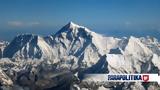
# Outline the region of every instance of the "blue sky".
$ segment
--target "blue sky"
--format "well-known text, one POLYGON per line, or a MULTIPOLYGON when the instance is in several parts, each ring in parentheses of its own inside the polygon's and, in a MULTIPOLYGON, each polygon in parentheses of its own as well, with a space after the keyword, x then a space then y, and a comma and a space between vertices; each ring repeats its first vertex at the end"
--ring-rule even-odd
POLYGON ((0 0, 0 39, 7 40, 12 40, 15 35, 23 33, 31 33, 43 35, 43 36, 54 33, 59 30, 59 29, 70 21, 72 21, 78 24, 85 26, 94 31, 100 33, 110 36, 117 36, 117 37, 134 35, 140 37, 138 36, 143 36, 150 35, 156 37, 160 39, 160 0, 0 0))

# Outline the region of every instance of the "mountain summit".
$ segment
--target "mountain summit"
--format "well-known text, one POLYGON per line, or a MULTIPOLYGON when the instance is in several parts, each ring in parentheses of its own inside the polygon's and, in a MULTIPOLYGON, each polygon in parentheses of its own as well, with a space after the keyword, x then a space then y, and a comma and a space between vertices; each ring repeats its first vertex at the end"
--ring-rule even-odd
POLYGON ((67 33, 71 33, 75 35, 79 33, 77 32, 82 32, 80 33, 84 32, 83 33, 87 32, 85 33, 89 32, 87 33, 92 32, 90 30, 83 26, 78 25, 72 22, 69 22, 69 23, 62 27, 55 35, 55 36, 62 33, 66 32, 67 33))
POLYGON ((63 27, 70 29, 77 28, 75 27, 80 27, 80 26, 71 21, 72 22, 70 22, 66 25, 63 27))

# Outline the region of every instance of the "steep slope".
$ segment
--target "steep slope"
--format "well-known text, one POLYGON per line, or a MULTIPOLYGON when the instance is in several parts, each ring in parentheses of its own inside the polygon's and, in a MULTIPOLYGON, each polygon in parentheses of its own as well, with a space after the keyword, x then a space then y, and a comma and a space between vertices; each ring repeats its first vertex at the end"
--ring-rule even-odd
POLYGON ((144 44, 138 39, 140 38, 136 38, 132 36, 131 36, 128 41, 127 46, 125 48, 125 54, 130 54, 138 56, 142 56, 140 55, 144 56, 142 55, 147 55, 147 56, 152 54, 151 50, 144 44))
POLYGON ((74 22, 70 22, 66 25, 59 31, 54 35, 46 37, 46 39, 45 39, 53 48, 54 54, 57 60, 62 59, 74 59, 69 57, 74 57, 78 60, 77 64, 80 65, 80 64, 83 66, 91 66, 91 65, 96 63, 99 60, 100 56, 106 54, 104 53, 108 53, 111 48, 116 47, 117 44, 119 39, 118 39, 111 37, 105 37, 101 35, 91 31, 87 28, 73 23, 74 22))
POLYGON ((147 47, 147 45, 142 42, 141 41, 140 39, 132 36, 129 38, 121 39, 121 41, 119 43, 119 49, 116 49, 115 53, 111 53, 107 54, 108 68, 111 73, 143 73, 150 72, 152 70, 151 66, 157 67, 157 65, 155 64, 155 60, 159 61, 158 60, 158 58, 156 56, 157 54, 154 55, 154 53, 151 49, 147 47), (154 62, 152 62, 152 58, 153 60, 154 62), (120 52, 122 53, 117 53, 120 52), (155 65, 153 65, 154 63, 155 65))
POLYGON ((147 38, 142 37, 141 39, 140 37, 141 42, 147 46, 147 47, 153 51, 153 53, 155 53, 159 55, 160 57, 160 44, 157 39, 153 37, 147 36, 147 38))
POLYGON ((51 47, 46 43, 42 37, 36 35, 30 34, 24 34, 16 36, 12 42, 4 49, 4 57, 11 58, 17 58, 26 59, 30 58, 34 59, 35 58, 39 59, 42 58, 46 58, 50 59, 52 55, 50 54, 52 54, 51 47))

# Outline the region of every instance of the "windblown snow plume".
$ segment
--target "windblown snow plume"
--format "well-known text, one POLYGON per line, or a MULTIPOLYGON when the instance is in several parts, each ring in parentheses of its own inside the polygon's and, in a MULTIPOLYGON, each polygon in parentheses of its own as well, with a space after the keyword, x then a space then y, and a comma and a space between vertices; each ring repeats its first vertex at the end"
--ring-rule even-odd
POLYGON ((139 82, 133 83, 134 82, 127 83, 123 82, 119 83, 111 82, 104 83, 92 82, 83 82, 83 76, 86 74, 107 74, 111 73, 118 74, 153 73, 160 74, 160 44, 156 38, 151 37, 147 37, 137 38, 133 36, 128 38, 124 37, 121 38, 109 37, 98 34, 92 31, 85 27, 70 22, 57 32, 53 35, 49 35, 45 37, 42 37, 38 35, 28 34, 22 34, 17 36, 8 44, 0 43, 0 84, 1 84, 0 88, 3 90, 156 90, 160 88, 157 83, 143 83, 139 82))

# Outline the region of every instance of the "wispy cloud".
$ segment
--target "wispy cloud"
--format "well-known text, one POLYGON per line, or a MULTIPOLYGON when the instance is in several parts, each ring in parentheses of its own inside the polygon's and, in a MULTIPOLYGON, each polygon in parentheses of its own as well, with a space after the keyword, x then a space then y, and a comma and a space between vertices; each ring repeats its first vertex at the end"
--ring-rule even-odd
POLYGON ((9 21, 7 22, 9 26, 14 26, 18 27, 23 26, 24 23, 20 21, 9 21))
POLYGON ((36 26, 40 24, 40 22, 34 21, 30 22, 16 21, 9 21, 6 23, 10 26, 15 27, 27 27, 36 26))

